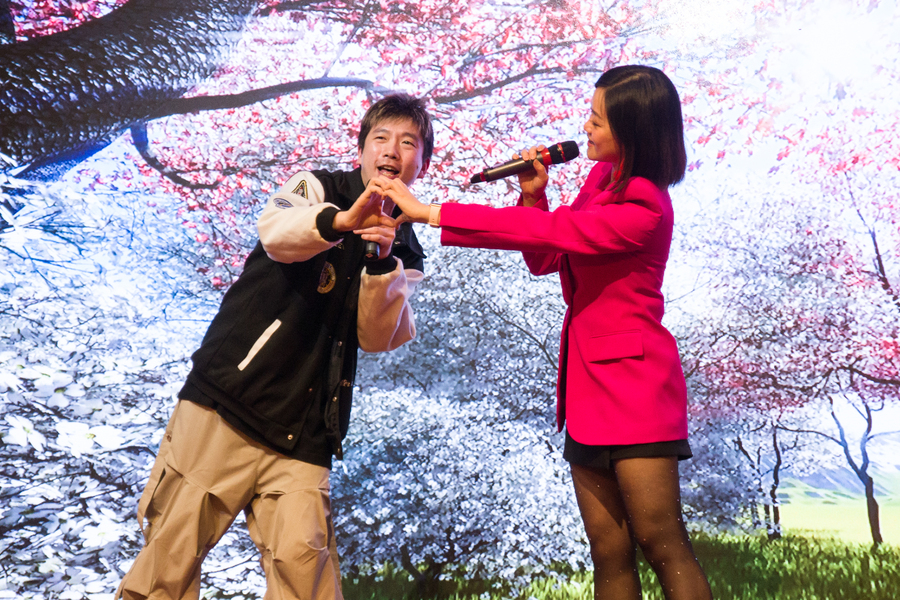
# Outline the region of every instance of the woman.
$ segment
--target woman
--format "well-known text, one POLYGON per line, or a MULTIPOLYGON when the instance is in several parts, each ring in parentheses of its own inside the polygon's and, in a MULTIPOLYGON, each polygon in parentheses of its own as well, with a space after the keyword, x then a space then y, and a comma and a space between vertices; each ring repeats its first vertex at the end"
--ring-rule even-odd
POLYGON ((695 557, 682 519, 677 461, 692 456, 688 441, 685 382, 675 340, 660 323, 665 309, 661 288, 672 235, 673 213, 667 188, 683 179, 686 161, 680 100, 672 83, 659 69, 643 66, 623 66, 606 71, 596 83, 589 118, 583 127, 588 139, 587 157, 597 163, 573 204, 550 211, 545 193, 549 175, 536 156, 543 147, 531 148, 521 156, 533 161, 534 171, 519 175, 522 192, 518 207, 499 208, 451 203, 427 206, 418 202, 398 180, 386 182, 383 193, 403 209, 403 219, 441 227, 441 244, 522 251, 529 269, 536 275, 559 272, 568 309, 562 331, 558 388, 558 426, 566 428, 564 456, 570 463, 576 496, 590 544, 594 564, 595 599, 641 598, 635 555, 638 545, 661 582, 667 599, 711 599, 709 584, 695 557))

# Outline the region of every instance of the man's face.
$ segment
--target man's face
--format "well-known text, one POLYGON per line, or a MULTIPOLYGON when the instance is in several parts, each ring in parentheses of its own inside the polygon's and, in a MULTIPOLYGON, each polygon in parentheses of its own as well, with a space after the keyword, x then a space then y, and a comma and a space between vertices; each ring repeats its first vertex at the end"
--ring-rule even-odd
POLYGON ((371 178, 379 175, 390 178, 398 178, 409 186, 426 171, 429 164, 422 159, 424 142, 419 135, 418 129, 410 119, 402 118, 378 122, 369 132, 365 140, 363 149, 359 150, 358 157, 363 181, 366 185, 371 178))

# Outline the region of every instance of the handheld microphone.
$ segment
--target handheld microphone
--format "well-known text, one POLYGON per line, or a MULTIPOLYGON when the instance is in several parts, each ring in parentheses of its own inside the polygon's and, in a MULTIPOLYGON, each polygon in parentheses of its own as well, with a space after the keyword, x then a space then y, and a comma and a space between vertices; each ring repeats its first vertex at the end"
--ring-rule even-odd
MULTIPOLYGON (((486 170, 471 177, 470 183, 489 182, 532 170, 533 168, 532 162, 519 158, 486 170)), ((571 160, 579 156, 579 149, 577 143, 573 141, 566 141, 554 145, 539 152, 537 158, 545 167, 551 164, 557 164, 571 160)))
POLYGON ((365 247, 365 251, 364 260, 367 262, 372 262, 378 260, 379 254, 379 246, 376 242, 372 241, 367 241, 365 247))

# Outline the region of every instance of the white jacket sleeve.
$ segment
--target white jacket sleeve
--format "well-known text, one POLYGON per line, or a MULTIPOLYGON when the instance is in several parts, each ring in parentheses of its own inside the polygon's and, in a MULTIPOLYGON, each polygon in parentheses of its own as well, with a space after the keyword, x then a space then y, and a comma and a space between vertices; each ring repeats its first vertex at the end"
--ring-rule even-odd
POLYGON ((333 204, 324 202, 325 194, 322 185, 311 172, 301 171, 292 176, 280 190, 271 196, 257 223, 259 238, 268 256, 275 261, 284 263, 303 262, 339 243, 340 239, 332 241, 325 240, 320 233, 316 221, 318 215, 328 208, 339 209, 333 204))
POLYGON ((416 334, 415 321, 409 299, 416 287, 424 279, 424 273, 414 269, 404 269, 402 261, 397 258, 397 266, 392 272, 381 275, 370 275, 364 271, 361 276, 358 310, 357 330, 360 348, 367 352, 382 352, 392 350, 413 339, 416 334))

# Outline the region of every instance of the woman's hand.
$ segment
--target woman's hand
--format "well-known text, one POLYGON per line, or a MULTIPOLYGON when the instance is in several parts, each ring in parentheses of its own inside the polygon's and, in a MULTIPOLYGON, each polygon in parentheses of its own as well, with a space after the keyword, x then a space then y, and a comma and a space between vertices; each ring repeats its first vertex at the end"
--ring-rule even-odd
POLYGON ((428 222, 430 210, 430 205, 421 203, 411 193, 408 188, 399 178, 393 179, 379 177, 372 180, 377 181, 382 195, 391 200, 404 212, 397 218, 397 224, 405 222, 424 223, 428 222))
POLYGON ((519 174, 518 177, 522 192, 524 206, 530 207, 535 205, 543 196, 549 179, 547 171, 543 164, 536 159, 540 151, 545 150, 545 146, 541 145, 531 147, 531 148, 519 154, 514 154, 512 158, 515 159, 521 158, 525 160, 532 161, 533 171, 527 171, 519 174))

